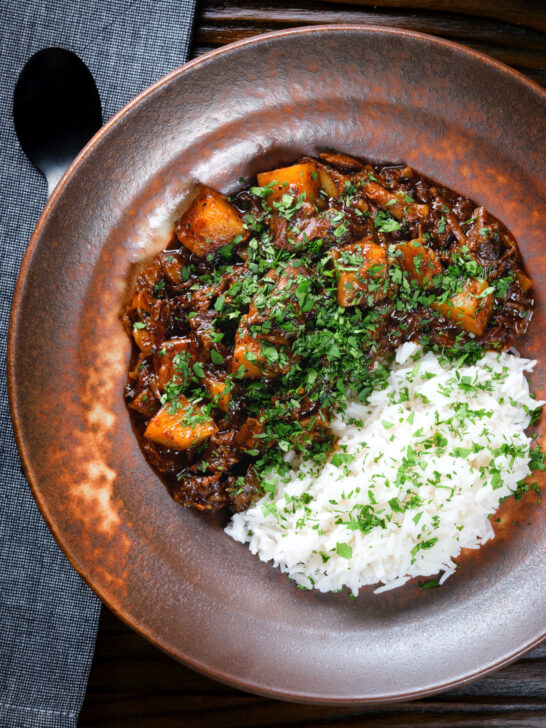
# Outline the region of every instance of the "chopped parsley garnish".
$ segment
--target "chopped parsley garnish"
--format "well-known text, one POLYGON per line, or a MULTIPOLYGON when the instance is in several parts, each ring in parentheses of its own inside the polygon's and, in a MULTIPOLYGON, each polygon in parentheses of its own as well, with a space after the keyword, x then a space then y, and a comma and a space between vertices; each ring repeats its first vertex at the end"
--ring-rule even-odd
POLYGON ((336 545, 336 553, 343 558, 348 560, 352 558, 352 547, 346 543, 342 543, 338 542, 336 545))
POLYGON ((376 213, 374 220, 374 224, 379 232, 388 233, 398 231, 400 228, 400 223, 393 217, 384 211, 381 210, 376 213))

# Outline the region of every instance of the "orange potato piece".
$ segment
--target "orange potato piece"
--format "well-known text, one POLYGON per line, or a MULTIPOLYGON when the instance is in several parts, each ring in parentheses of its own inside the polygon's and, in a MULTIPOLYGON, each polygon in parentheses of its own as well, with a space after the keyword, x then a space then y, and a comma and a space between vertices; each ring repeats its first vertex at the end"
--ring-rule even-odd
POLYGON ((245 371, 244 378, 262 378, 265 374, 266 361, 262 353, 263 343, 258 339, 251 336, 243 321, 247 317, 242 317, 240 325, 236 335, 233 357, 232 370, 234 374, 238 372, 239 368, 243 366, 245 371), (250 354, 250 358, 246 359, 248 354, 250 354))
POLYGON ((302 265, 289 264, 281 271, 273 269, 263 278, 269 282, 274 282, 275 286, 267 295, 265 300, 261 291, 254 295, 247 315, 241 317, 236 335, 233 356, 232 371, 235 375, 242 365, 244 369, 246 378, 276 377, 287 372, 294 357, 289 347, 290 335, 288 331, 276 329, 267 334, 261 332, 253 336, 251 330, 252 326, 261 325, 276 311, 281 309, 295 317, 299 317, 300 311, 298 303, 290 297, 290 290, 283 295, 283 289, 294 289, 301 277, 310 275, 308 270, 302 265), (274 348, 279 355, 277 359, 263 355, 263 347, 274 348), (258 297, 262 298, 259 310, 256 305, 258 297))
POLYGON ((216 398, 216 403, 219 408, 226 412, 228 411, 230 399, 230 388, 228 384, 225 380, 219 380, 206 377, 205 384, 212 398, 216 398))
POLYGON ((426 288, 430 287, 434 276, 442 273, 442 265, 435 251, 425 245, 421 239, 414 239, 412 241, 400 244, 397 248, 402 252, 404 266, 410 275, 412 279, 416 280, 420 285, 426 288))
POLYGON ((204 257, 213 252, 218 248, 231 243, 236 236, 242 236, 242 243, 248 236, 248 232, 243 226, 243 217, 235 207, 229 202, 225 196, 209 188, 204 188, 194 201, 189 209, 176 224, 176 233, 180 242, 197 256, 204 257))
POLYGON ((172 449, 183 450, 196 446, 219 430, 213 419, 203 414, 202 409, 196 405, 192 405, 186 397, 180 396, 177 409, 168 404, 162 407, 156 415, 149 421, 144 434, 149 439, 161 445, 172 449))
POLYGON ((359 242, 345 246, 334 253, 334 257, 338 259, 339 274, 337 290, 338 305, 345 307, 357 305, 365 302, 370 294, 375 302, 385 297, 384 285, 387 275, 387 258, 385 249, 378 245, 365 239, 359 242), (356 256, 356 264, 360 266, 359 271, 342 269, 355 267, 350 259, 344 261, 340 254, 347 253, 356 256))
POLYGON ((313 162, 304 162, 288 167, 282 168, 269 172, 264 172, 257 175, 258 186, 264 187, 274 182, 276 183, 272 188, 272 192, 266 199, 269 204, 280 201, 285 193, 296 197, 303 193, 307 194, 305 200, 312 202, 319 194, 321 186, 319 178, 319 172, 317 164, 313 162))
POLYGON ((190 350, 192 345, 191 339, 187 338, 177 338, 164 342, 154 357, 154 367, 157 385, 160 390, 164 390, 169 381, 178 373, 175 368, 173 361, 176 354, 183 352, 190 354, 189 365, 194 364, 195 358, 190 350))
POLYGON ((440 312, 454 324, 468 331, 477 335, 483 334, 493 310, 494 301, 491 293, 479 298, 478 296, 484 292, 489 285, 487 281, 482 279, 471 279, 463 290, 455 295, 448 301, 444 303, 433 302, 431 306, 440 312))
POLYGON ((283 353, 293 360, 292 352, 286 347, 287 339, 272 335, 269 339, 264 334, 257 337, 251 335, 248 326, 248 316, 242 316, 236 335, 233 354, 232 373, 237 374, 240 367, 244 367, 244 378, 251 378, 274 377, 285 373, 290 369, 291 362, 282 364, 277 360, 271 360, 263 354, 264 347, 273 347, 279 354, 283 353))
POLYGON ((138 329, 134 328, 133 331, 133 337, 136 343, 139 348, 143 353, 148 355, 152 353, 155 349, 155 338, 146 328, 142 328, 138 329))

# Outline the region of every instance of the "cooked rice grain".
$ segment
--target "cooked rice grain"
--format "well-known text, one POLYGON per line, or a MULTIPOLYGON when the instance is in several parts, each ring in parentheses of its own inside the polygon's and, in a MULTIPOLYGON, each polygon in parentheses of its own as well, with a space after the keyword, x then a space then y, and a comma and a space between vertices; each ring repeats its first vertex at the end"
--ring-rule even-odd
POLYGON ((531 399, 525 374, 533 369, 535 362, 507 353, 487 353, 477 364, 456 369, 430 352, 425 354, 417 344, 407 343, 398 348, 386 388, 372 393, 368 405, 350 400, 345 411, 332 421, 331 428, 338 438, 338 446, 331 460, 317 473, 310 464, 298 463, 292 451, 285 458, 293 467, 287 476, 270 473, 265 484, 268 492, 243 513, 235 514, 225 530, 233 538, 249 545, 251 552, 278 567, 302 587, 334 592, 346 586, 356 595, 361 585, 380 584, 375 593, 403 585, 409 578, 438 576, 441 583, 457 569, 454 560, 463 548, 478 548, 495 535, 489 517, 529 473, 530 438, 525 435, 532 411, 544 403, 531 399))

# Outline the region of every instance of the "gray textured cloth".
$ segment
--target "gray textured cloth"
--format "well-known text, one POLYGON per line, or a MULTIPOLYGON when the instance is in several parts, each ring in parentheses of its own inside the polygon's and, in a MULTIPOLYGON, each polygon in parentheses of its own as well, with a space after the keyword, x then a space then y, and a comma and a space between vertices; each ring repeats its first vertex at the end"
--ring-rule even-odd
POLYGON ((26 60, 39 49, 55 45, 73 50, 87 63, 95 78, 101 96, 104 121, 142 89, 187 59, 196 0, 2 0, 0 7, 0 246, 0 556, 0 728, 63 728, 76 725, 92 658, 101 604, 73 570, 53 540, 38 511, 22 472, 11 429, 6 392, 5 361, 8 320, 14 284, 29 236, 45 202, 47 186, 40 174, 30 165, 18 145, 11 119, 12 96, 17 77, 26 60))

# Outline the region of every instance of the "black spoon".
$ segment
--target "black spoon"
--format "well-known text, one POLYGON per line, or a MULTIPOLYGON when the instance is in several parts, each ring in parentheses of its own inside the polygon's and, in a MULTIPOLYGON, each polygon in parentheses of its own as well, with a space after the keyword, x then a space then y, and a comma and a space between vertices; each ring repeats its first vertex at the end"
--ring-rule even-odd
POLYGON ((87 142, 102 125, 101 101, 92 74, 82 60, 74 53, 63 48, 54 47, 40 50, 29 59, 20 74, 13 96, 13 115, 15 128, 21 147, 30 160, 46 176, 49 195, 71 162, 87 142))

